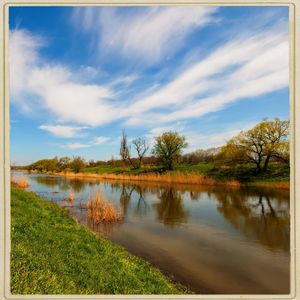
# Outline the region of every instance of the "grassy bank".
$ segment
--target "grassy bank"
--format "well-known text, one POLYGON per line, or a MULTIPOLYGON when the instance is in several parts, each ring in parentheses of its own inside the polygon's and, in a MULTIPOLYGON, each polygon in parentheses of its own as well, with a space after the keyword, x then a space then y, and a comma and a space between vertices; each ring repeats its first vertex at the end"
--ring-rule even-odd
POLYGON ((42 200, 33 193, 24 191, 12 186, 11 201, 11 290, 12 294, 181 294, 189 292, 185 288, 173 283, 158 270, 152 267, 144 260, 132 255, 122 248, 106 240, 96 236, 86 228, 78 225, 68 214, 66 210, 52 203, 42 200))
POLYGON ((229 167, 225 168, 211 163, 201 163, 199 164, 179 164, 173 171, 163 172, 160 166, 147 166, 137 170, 132 169, 128 167, 116 167, 107 165, 84 169, 78 173, 58 173, 58 175, 62 175, 70 177, 85 178, 94 178, 111 179, 133 181, 148 181, 166 183, 179 183, 186 184, 209 185, 236 186, 256 186, 285 189, 289 189, 289 165, 282 163, 271 163, 267 171, 257 174, 254 164, 246 164, 236 167, 229 167))

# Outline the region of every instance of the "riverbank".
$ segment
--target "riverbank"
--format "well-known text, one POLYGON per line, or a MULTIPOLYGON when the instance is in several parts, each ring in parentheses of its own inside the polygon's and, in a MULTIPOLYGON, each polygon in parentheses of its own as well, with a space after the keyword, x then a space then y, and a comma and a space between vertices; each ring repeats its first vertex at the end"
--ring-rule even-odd
POLYGON ((175 171, 171 172, 167 172, 162 174, 156 173, 142 173, 138 175, 117 174, 111 173, 97 173, 81 172, 77 173, 71 172, 57 172, 47 173, 49 174, 71 178, 85 179, 95 179, 114 180, 136 182, 142 182, 140 181, 149 182, 163 183, 186 184, 197 185, 212 186, 237 187, 246 186, 261 187, 281 189, 288 190, 290 187, 290 182, 285 178, 281 178, 279 179, 270 177, 270 179, 257 177, 257 180, 245 181, 241 181, 234 179, 220 179, 200 174, 196 172, 186 172, 175 171))
POLYGON ((70 217, 65 209, 53 203, 40 199, 36 194, 19 189, 12 185, 11 197, 11 294, 181 294, 188 293, 188 290, 181 286, 172 282, 157 269, 152 267, 146 261, 131 254, 121 247, 96 235, 84 227, 78 224, 70 217))

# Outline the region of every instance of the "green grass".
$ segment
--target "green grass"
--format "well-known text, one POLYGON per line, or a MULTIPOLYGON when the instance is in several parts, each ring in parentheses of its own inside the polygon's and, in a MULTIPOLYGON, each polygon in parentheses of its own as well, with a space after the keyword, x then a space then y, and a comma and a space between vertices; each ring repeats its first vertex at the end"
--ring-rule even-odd
MULTIPOLYGON (((284 163, 270 163, 267 171, 258 174, 256 171, 255 165, 250 163, 234 167, 233 166, 225 168, 220 164, 208 163, 201 163, 197 164, 177 164, 172 172, 176 172, 189 173, 189 172, 198 173, 202 175, 222 180, 237 180, 243 183, 268 182, 272 182, 289 181, 289 171, 290 173, 289 165, 284 163)), ((105 174, 119 174, 134 175, 157 172, 162 169, 162 166, 150 166, 139 169, 132 169, 129 167, 114 167, 109 165, 107 166, 101 166, 93 168, 85 168, 82 172, 90 173, 105 174)))
POLYGON ((137 169, 135 169, 129 166, 119 166, 101 165, 103 166, 85 168, 80 171, 84 173, 106 174, 110 174, 137 175, 141 174, 157 172, 162 169, 162 166, 147 166, 137 169))
POLYGON ((42 200, 33 193, 23 191, 12 186, 11 201, 11 294, 181 294, 188 293, 188 290, 180 285, 172 283, 170 279, 163 275, 158 269, 154 268, 142 259, 132 255, 123 248, 97 236, 83 226, 79 226, 68 214, 66 210, 52 203, 42 200))
POLYGON ((228 179, 233 179, 238 180, 243 183, 268 182, 274 182, 289 181, 289 175, 290 169, 288 164, 282 163, 270 163, 268 168, 266 172, 257 173, 254 164, 245 164, 235 167, 226 168, 218 167, 213 168, 206 173, 206 175, 223 180, 228 179))

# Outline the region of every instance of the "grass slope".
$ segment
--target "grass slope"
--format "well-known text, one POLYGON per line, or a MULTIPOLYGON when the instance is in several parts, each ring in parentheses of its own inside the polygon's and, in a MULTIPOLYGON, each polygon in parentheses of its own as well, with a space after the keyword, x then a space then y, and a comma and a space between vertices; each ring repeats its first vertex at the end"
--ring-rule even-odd
POLYGON ((11 293, 16 294, 181 294, 189 292, 184 288, 174 284, 158 270, 152 267, 146 262, 107 240, 98 237, 82 226, 78 226, 74 220, 69 216, 66 210, 52 203, 42 200, 33 193, 22 191, 12 185, 11 202, 11 232, 12 236, 11 243, 11 293))
MULTIPOLYGON (((285 181, 288 182, 290 169, 288 164, 282 163, 270 163, 267 171, 257 174, 255 165, 250 163, 241 165, 236 167, 231 167, 223 168, 217 164, 211 163, 201 163, 197 164, 178 164, 173 171, 168 173, 179 173, 187 174, 191 173, 206 176, 220 180, 237 180, 243 183, 268 182, 268 183, 285 181)), ((134 170, 129 167, 118 167, 106 165, 107 166, 101 166, 90 168, 86 168, 81 171, 84 173, 107 174, 126 175, 137 175, 154 173, 161 169, 161 166, 149 166, 136 170, 134 170)))

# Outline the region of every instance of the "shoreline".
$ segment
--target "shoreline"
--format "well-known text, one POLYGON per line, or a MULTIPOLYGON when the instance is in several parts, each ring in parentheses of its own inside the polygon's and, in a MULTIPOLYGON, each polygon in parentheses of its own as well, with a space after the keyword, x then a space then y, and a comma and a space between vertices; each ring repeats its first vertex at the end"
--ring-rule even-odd
POLYGON ((29 192, 12 186, 12 250, 11 255, 12 283, 12 294, 81 294, 181 294, 192 293, 188 288, 176 282, 157 268, 153 266, 146 260, 131 253, 123 247, 97 235, 85 226, 76 222, 63 207, 42 198, 33 192, 29 192), (22 227, 24 230, 15 230, 22 227), (20 268, 24 271, 19 272, 20 268))
POLYGON ((132 175, 127 175, 107 173, 102 174, 81 172, 77 173, 71 172, 46 172, 48 173, 31 172, 27 171, 28 173, 32 174, 44 174, 60 176, 69 178, 90 179, 98 179, 111 180, 133 182, 152 182, 161 183, 178 184, 208 186, 218 186, 238 188, 243 187, 260 187, 274 189, 290 190, 290 181, 264 181, 242 182, 232 179, 226 180, 222 180, 192 172, 189 173, 177 172, 161 174, 153 173, 148 174, 132 175))

